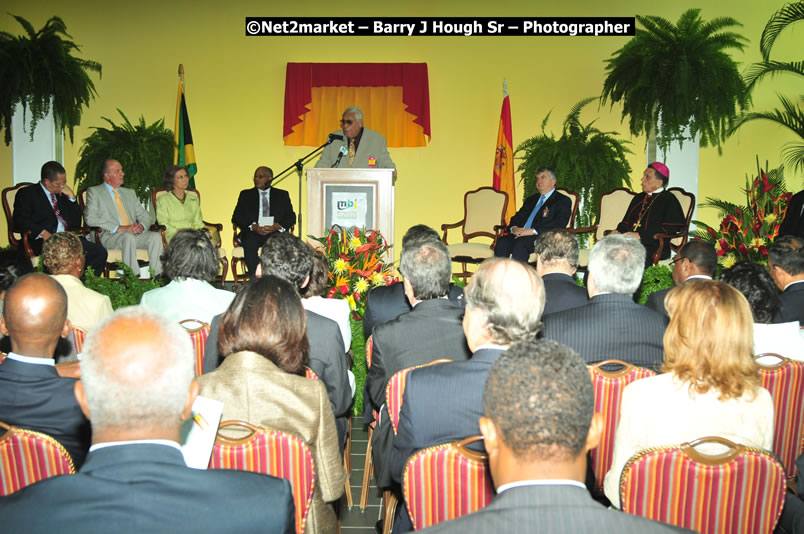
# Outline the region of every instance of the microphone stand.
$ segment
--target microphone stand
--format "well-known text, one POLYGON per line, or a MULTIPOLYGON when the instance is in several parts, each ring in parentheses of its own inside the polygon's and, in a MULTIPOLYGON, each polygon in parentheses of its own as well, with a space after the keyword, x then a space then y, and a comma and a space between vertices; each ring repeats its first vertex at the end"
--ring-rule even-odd
POLYGON ((303 169, 305 162, 322 151, 322 150, 336 139, 330 135, 325 143, 301 158, 278 174, 271 182, 271 186, 287 178, 288 174, 291 170, 296 169, 298 176, 298 191, 299 189, 298 204, 297 229, 299 238, 302 238, 302 188, 302 183, 303 169))

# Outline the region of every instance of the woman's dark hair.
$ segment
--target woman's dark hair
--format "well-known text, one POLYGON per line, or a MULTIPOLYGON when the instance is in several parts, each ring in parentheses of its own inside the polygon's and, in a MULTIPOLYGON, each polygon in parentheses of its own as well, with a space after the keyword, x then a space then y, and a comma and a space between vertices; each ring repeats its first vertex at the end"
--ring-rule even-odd
POLYGON ((24 252, 13 249, 0 251, 0 292, 4 292, 19 278, 26 274, 33 272, 33 266, 30 259, 24 252))
POLYGON ((169 243, 167 248, 160 258, 163 266, 163 275, 170 280, 185 279, 193 279, 211 282, 218 275, 219 261, 218 250, 213 243, 206 229, 195 230, 189 229, 184 229, 177 232, 169 243))
POLYGON ((176 173, 180 170, 186 170, 186 168, 182 166, 176 165, 170 165, 166 170, 163 179, 163 184, 165 189, 172 192, 174 185, 174 180, 176 173))
POLYGON ((309 346, 306 333, 306 315, 296 290, 291 284, 275 276, 267 275, 251 281, 239 292, 220 320, 218 335, 218 349, 220 353, 227 356, 236 352, 247 351, 258 353, 272 362, 287 373, 303 376, 309 350, 309 346))
POLYGON ((312 254, 313 262, 313 267, 310 276, 310 280, 308 285, 304 290, 304 297, 320 296, 324 296, 327 291, 328 286, 329 268, 328 262, 326 257, 321 250, 315 249, 312 254))
POLYGON ((748 261, 742 261, 721 273, 720 279, 738 290, 746 297, 752 312, 754 322, 767 324, 772 322, 781 307, 778 289, 766 268, 759 264, 748 261))

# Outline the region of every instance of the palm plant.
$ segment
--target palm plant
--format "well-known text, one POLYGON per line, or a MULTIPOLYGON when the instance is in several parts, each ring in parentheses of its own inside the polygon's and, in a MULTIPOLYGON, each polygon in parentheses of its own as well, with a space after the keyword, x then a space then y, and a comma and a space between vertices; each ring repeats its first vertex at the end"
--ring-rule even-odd
POLYGON ((175 145, 172 131, 164 127, 164 119, 159 120, 150 125, 146 125, 144 117, 140 117, 138 124, 133 125, 122 111, 118 109, 125 122, 118 125, 106 117, 102 117, 111 128, 93 127, 95 131, 83 141, 75 171, 76 188, 81 189, 102 183, 102 169, 106 159, 114 159, 120 162, 125 173, 125 186, 134 189, 141 201, 148 202, 154 189, 162 187, 164 170, 172 164, 175 145))
POLYGON ((548 166, 554 169, 558 177, 558 185, 578 193, 580 208, 577 217, 577 226, 582 227, 590 226, 597 217, 600 195, 625 183, 630 186, 630 166, 625 155, 633 153, 626 145, 630 143, 617 137, 617 132, 604 132, 593 126, 596 120, 584 125, 580 120, 580 113, 585 106, 598 100, 597 96, 582 100, 573 106, 564 121, 561 137, 557 138, 552 134, 547 134, 545 128, 550 116, 549 112, 541 124, 542 133, 523 142, 516 149, 515 156, 522 161, 517 168, 523 178, 525 197, 536 193, 536 176, 538 168, 548 166))
POLYGON ((16 105, 21 104, 25 113, 30 112, 30 131, 32 139, 38 122, 46 116, 52 107, 54 117, 60 130, 67 129, 72 143, 74 127, 80 124, 82 110, 97 93, 87 71, 101 72, 101 65, 97 62, 72 57, 71 52, 80 50, 66 31, 66 24, 58 17, 51 17, 40 31, 35 31, 32 25, 22 17, 14 16, 28 35, 18 37, 5 32, 0 32, 0 119, 0 130, 5 129, 5 145, 11 143, 11 119, 16 105), (70 38, 64 40, 60 35, 70 38))
POLYGON ((700 146, 721 146, 739 111, 745 109, 749 101, 748 92, 735 63, 727 53, 728 49, 744 49, 746 39, 738 33, 721 30, 741 24, 731 17, 719 17, 707 22, 700 17, 700 9, 689 9, 682 14, 676 24, 657 16, 636 16, 644 29, 637 28, 634 37, 606 61, 607 74, 602 93, 602 101, 610 100, 612 106, 619 101, 623 104, 622 119, 628 116, 631 135, 647 135, 649 151, 655 151, 656 144, 664 150, 674 141, 681 143, 687 138, 694 138, 700 133, 700 146))
MULTIPOLYGON (((770 59, 772 48, 781 32, 795 22, 804 20, 804 0, 784 6, 771 17, 763 31, 760 41, 760 50, 764 61, 754 64, 745 71, 744 79, 748 89, 753 89, 760 79, 786 73, 790 73, 804 77, 804 61, 783 62, 770 59)), ((793 170, 804 169, 804 111, 799 104, 782 95, 778 95, 783 108, 770 111, 745 113, 735 125, 732 131, 753 120, 768 120, 783 126, 797 134, 802 139, 787 144, 783 150, 783 156, 785 163, 791 166, 793 170)), ((804 100, 803 94, 799 100, 804 100)))

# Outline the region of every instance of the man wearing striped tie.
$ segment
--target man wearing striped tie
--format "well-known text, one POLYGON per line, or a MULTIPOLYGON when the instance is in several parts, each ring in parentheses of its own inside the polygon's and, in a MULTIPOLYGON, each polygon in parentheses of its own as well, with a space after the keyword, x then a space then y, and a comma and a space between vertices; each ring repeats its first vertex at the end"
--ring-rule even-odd
POLYGON ((571 215, 572 207, 570 198, 555 190, 557 178, 554 170, 548 167, 543 167, 537 170, 537 179, 536 184, 539 194, 532 195, 525 200, 522 207, 511 219, 509 223, 508 234, 498 239, 495 249, 495 256, 502 257, 512 256, 516 260, 527 262, 530 256, 534 251, 534 242, 540 233, 553 228, 566 228, 571 215))

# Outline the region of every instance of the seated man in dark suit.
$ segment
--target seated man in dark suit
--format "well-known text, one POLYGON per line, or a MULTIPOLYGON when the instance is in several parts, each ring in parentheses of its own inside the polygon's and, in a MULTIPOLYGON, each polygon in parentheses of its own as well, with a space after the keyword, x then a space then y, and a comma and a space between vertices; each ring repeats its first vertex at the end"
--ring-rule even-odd
POLYGON ((70 329, 67 319, 67 296, 61 286, 46 274, 32 273, 17 280, 6 292, 4 313, 0 318, 0 333, 10 338, 12 352, 0 366, 0 420, 8 424, 44 433, 54 438, 66 448, 77 468, 82 465, 90 444, 90 425, 76 402, 73 391, 76 380, 59 376, 53 357, 59 339, 68 336, 70 329))
POLYGON ((517 260, 527 262, 534 249, 534 242, 540 233, 553 228, 565 228, 569 221, 572 210, 572 204, 571 199, 555 190, 557 178, 552 168, 544 167, 537 170, 537 179, 536 186, 539 194, 528 197, 524 202, 522 207, 509 221, 508 235, 498 238, 494 253, 496 257, 512 257, 517 260))
POLYGON ((544 337, 557 341, 575 349, 589 364, 610 359, 618 359, 635 365, 658 370, 663 363, 663 337, 666 326, 664 318, 660 314, 633 302, 632 295, 640 285, 644 269, 645 249, 634 237, 619 235, 609 235, 596 243, 590 252, 587 289, 591 300, 583 306, 546 316, 544 320, 544 337))
POLYGON ((275 232, 288 230, 297 222, 288 193, 283 190, 271 187, 274 172, 269 167, 261 166, 255 170, 253 181, 255 187, 241 191, 231 220, 239 229, 238 239, 244 250, 244 257, 249 275, 254 276, 258 262, 258 251, 269 235, 275 232), (260 223, 261 217, 273 217, 273 223, 269 225, 260 223))
POLYGON ((520 342, 502 354, 492 366, 483 394, 484 414, 479 423, 489 457, 490 470, 497 493, 491 504, 471 514, 424 529, 422 533, 452 533, 456 534, 546 532, 576 533, 591 532, 642 533, 689 531, 603 507, 593 501, 583 483, 586 467, 587 452, 598 445, 603 428, 602 417, 594 412, 594 393, 587 369, 582 359, 572 350, 551 340, 520 342))
MULTIPOLYGON (((389 321, 404 313, 409 312, 412 308, 405 294, 403 283, 398 282, 387 286, 379 286, 374 288, 368 293, 363 321, 364 334, 366 339, 371 335, 375 326, 389 321)), ((441 241, 436 231, 428 226, 420 224, 412 227, 403 235, 402 244, 403 250, 417 242, 428 241, 441 241)), ((448 297, 453 306, 464 307, 463 289, 451 283, 448 297)))
POLYGON ((784 219, 779 228, 779 236, 792 235, 804 238, 804 189, 795 194, 789 201, 787 211, 784 219))
POLYGON ((563 229, 553 229, 541 234, 535 243, 534 251, 537 255, 537 263, 536 270, 543 280, 546 294, 545 315, 584 305, 588 302, 588 295, 586 289, 576 284, 574 277, 577 268, 579 253, 578 245, 574 235, 563 229))
POLYGON ((81 362, 82 377, 75 387, 75 396, 82 409, 92 420, 92 445, 85 464, 77 474, 46 479, 0 500, 0 514, 8 531, 33 533, 68 532, 96 533, 117 532, 143 533, 148 532, 294 532, 294 506, 289 482, 266 475, 232 470, 200 470, 187 467, 179 447, 181 423, 189 418, 199 387, 194 377, 194 360, 191 341, 180 326, 155 313, 139 307, 121 310, 101 323, 88 337, 81 362))
POLYGON ((780 296, 781 306, 779 313, 773 322, 778 323, 797 321, 804 326, 804 238, 788 235, 777 238, 769 249, 769 257, 768 266, 772 277, 777 286, 782 292, 780 296))
POLYGON ((375 328, 372 361, 367 373, 366 388, 368 395, 367 410, 374 409, 380 412, 380 419, 373 433, 372 443, 377 487, 384 488, 391 486, 389 463, 393 437, 393 432, 385 405, 386 387, 389 379, 399 370, 445 358, 457 361, 467 360, 471 354, 462 327, 463 309, 455 307, 446 299, 451 275, 451 261, 446 246, 440 242, 423 242, 403 249, 400 262, 400 271, 403 275, 406 295, 413 305, 413 310, 375 328))
MULTIPOLYGON (((52 234, 81 227, 81 212, 74 193, 66 184, 66 169, 57 161, 49 161, 42 166, 40 183, 20 189, 15 197, 13 219, 14 229, 18 232, 31 231, 29 243, 35 254, 41 254, 42 245, 52 234)), ((87 267, 91 267, 96 275, 100 275, 104 270, 108 252, 102 245, 90 242, 85 237, 80 237, 87 267)))
MULTIPOLYGON (((672 277, 675 287, 689 280, 711 280, 717 267, 717 255, 712 243, 700 240, 694 240, 686 243, 679 251, 672 263, 672 277)), ((649 308, 661 314, 669 321, 669 317, 665 308, 664 301, 667 294, 672 288, 666 288, 650 294, 645 304, 649 308)))

